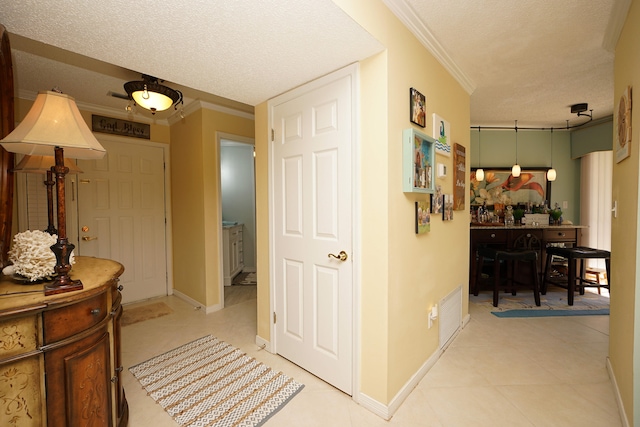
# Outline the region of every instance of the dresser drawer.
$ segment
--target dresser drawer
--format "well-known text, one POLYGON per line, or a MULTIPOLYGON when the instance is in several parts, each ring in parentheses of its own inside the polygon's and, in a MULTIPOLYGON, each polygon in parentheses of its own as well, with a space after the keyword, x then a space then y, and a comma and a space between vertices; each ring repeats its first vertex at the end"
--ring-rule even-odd
POLYGON ((506 244, 507 240, 507 230, 495 229, 491 229, 489 230, 472 230, 472 241, 475 243, 485 243, 506 244))
POLYGON ((105 291, 95 296, 71 305, 47 311, 46 310, 43 314, 44 344, 50 344, 56 341, 72 336, 89 328, 97 324, 107 316, 107 295, 105 291))
POLYGON ((545 242, 573 242, 577 241, 577 230, 574 228, 568 228, 566 229, 545 229, 543 232, 543 238, 545 242))

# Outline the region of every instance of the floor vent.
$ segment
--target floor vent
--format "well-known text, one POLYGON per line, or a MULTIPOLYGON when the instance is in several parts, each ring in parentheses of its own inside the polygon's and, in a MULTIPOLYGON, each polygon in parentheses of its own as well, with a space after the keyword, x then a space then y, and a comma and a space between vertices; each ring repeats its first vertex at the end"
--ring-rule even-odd
POLYGON ((462 320, 462 288, 458 287, 448 295, 443 298, 440 302, 439 313, 439 327, 440 349, 445 348, 456 333, 461 328, 462 320))

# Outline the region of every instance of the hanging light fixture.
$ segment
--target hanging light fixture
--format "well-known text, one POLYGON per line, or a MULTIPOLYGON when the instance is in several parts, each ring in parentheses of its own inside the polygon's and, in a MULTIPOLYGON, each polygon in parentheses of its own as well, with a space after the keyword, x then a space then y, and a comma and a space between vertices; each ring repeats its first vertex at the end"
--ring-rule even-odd
POLYGON ((183 102, 182 93, 159 83, 157 78, 143 74, 142 81, 131 81, 124 84, 124 88, 130 99, 134 101, 135 105, 138 105, 150 111, 154 114, 159 111, 164 111, 175 105, 177 111, 177 104, 183 102))
POLYGON ((551 128, 550 139, 551 162, 551 167, 547 172, 547 180, 550 181, 555 181, 557 175, 556 171, 553 167, 553 128, 551 128))
POLYGON ((484 171, 481 166, 481 136, 480 131, 481 133, 481 128, 482 127, 478 126, 478 136, 479 134, 478 143, 478 162, 479 168, 476 170, 475 177, 477 181, 483 181, 484 179, 484 171))
POLYGON ((521 168, 519 164, 518 163, 518 133, 517 120, 515 120, 516 143, 516 159, 515 163, 512 168, 512 176, 515 178, 519 177, 521 172, 521 168))

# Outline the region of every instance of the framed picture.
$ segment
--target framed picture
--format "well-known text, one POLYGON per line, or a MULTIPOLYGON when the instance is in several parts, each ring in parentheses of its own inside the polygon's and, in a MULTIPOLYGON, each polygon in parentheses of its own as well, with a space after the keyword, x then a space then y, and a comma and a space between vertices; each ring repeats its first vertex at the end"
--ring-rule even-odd
POLYGON ((453 159, 454 169, 453 173, 454 179, 453 208, 455 210, 465 210, 466 180, 466 148, 463 146, 454 142, 453 147, 453 159))
POLYGON ((435 148, 436 153, 449 157, 451 156, 452 146, 450 135, 450 126, 449 122, 445 120, 434 112, 433 117, 433 138, 437 140, 435 148))
POLYGON ((423 234, 430 231, 430 221, 431 215, 428 201, 415 201, 415 234, 423 234))
POLYGON ((410 88, 410 121, 422 127, 426 127, 426 101, 425 96, 418 91, 414 88, 410 88))
POLYGON ((617 122, 616 153, 616 163, 618 163, 630 156, 630 148, 632 137, 631 117, 632 103, 632 91, 631 86, 628 86, 620 97, 618 105, 617 122))
POLYGON ((488 207, 495 204, 513 205, 530 203, 534 205, 542 205, 547 201, 550 205, 551 189, 551 184, 547 179, 548 168, 523 169, 518 179, 511 176, 511 168, 484 168, 485 178, 482 182, 475 179, 475 168, 470 172, 470 204, 475 206, 482 205, 485 201, 488 207))
POLYGON ((443 221, 449 221, 453 220, 453 194, 444 194, 443 197, 443 210, 442 215, 443 221))
POLYGON ((435 154, 434 150, 435 140, 432 138, 412 128, 403 130, 403 192, 413 192, 434 193, 435 169, 435 154))
POLYGON ((440 185, 438 185, 435 191, 431 196, 431 212, 437 215, 443 213, 443 204, 444 200, 443 199, 442 189, 440 185))

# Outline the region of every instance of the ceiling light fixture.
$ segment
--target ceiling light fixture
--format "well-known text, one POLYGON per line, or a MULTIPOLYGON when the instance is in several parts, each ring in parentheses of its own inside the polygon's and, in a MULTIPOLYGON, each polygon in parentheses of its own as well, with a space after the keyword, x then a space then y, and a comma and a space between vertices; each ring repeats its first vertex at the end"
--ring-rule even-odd
POLYGON ((553 167, 553 128, 551 128, 550 139, 551 162, 551 167, 547 172, 547 180, 550 181, 555 181, 557 174, 556 170, 553 167))
POLYGON ((483 181, 484 179, 484 171, 481 166, 481 133, 480 135, 481 129, 479 125, 478 130, 478 168, 476 171, 475 175, 475 179, 478 181, 483 181))
POLYGON ((157 78, 143 74, 141 81, 131 81, 124 84, 124 88, 129 98, 135 102, 135 104, 149 110, 154 114, 159 111, 164 111, 175 105, 177 111, 177 104, 183 102, 183 97, 181 92, 160 84, 157 78))
POLYGON ((512 168, 512 176, 515 178, 519 177, 521 172, 521 168, 519 164, 518 163, 518 133, 517 120, 515 120, 516 143, 516 159, 515 163, 512 168))

